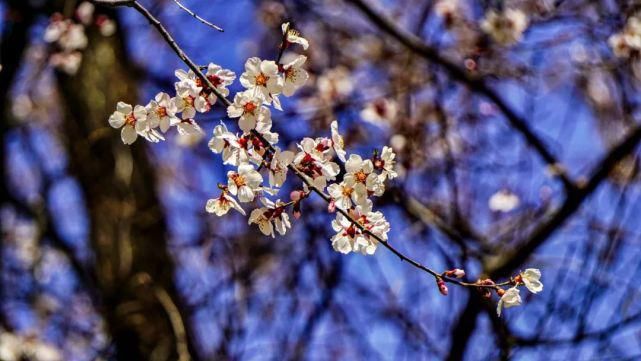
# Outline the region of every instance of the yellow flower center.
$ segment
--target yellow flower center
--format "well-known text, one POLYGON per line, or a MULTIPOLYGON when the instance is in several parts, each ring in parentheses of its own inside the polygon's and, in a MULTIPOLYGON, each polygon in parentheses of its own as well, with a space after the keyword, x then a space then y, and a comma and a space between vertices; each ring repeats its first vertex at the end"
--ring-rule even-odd
POLYGON ((367 178, 367 174, 362 170, 361 170, 355 174, 355 176, 356 180, 360 183, 365 183, 367 178))
POLYGON ((136 119, 133 113, 134 112, 127 114, 125 117, 125 123, 129 125, 135 125, 136 121, 136 119))
POLYGON ((232 181, 234 182, 236 186, 240 188, 241 187, 246 185, 246 182, 244 178, 240 174, 236 173, 231 176, 232 181))
POLYGON ((267 83, 269 79, 270 78, 266 76, 262 73, 261 73, 255 77, 255 82, 257 86, 265 86, 267 83))

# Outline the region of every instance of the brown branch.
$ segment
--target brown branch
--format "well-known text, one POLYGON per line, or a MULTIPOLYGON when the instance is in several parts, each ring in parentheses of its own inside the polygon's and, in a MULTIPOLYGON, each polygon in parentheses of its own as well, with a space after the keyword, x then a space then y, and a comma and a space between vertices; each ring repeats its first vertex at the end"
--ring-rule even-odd
POLYGON ((568 194, 576 191, 577 186, 570 178, 561 163, 529 126, 525 120, 521 117, 492 89, 480 78, 470 76, 466 71, 439 54, 437 50, 426 44, 418 37, 396 26, 393 21, 377 12, 363 0, 346 0, 352 3, 358 8, 380 29, 395 39, 409 50, 422 57, 443 67, 452 78, 464 84, 473 91, 480 93, 494 103, 505 116, 510 125, 522 135, 530 146, 534 148, 547 165, 555 170, 555 175, 560 179, 568 194))
POLYGON ((225 31, 220 27, 206 20, 199 16, 194 12, 181 3, 179 0, 173 0, 180 8, 202 23, 218 31, 223 32, 225 31))
MULTIPOLYGON (((200 67, 193 62, 177 43, 171 35, 158 19, 151 14, 147 8, 146 8, 137 1, 125 1, 119 5, 132 7, 149 20, 149 21, 157 30, 178 56, 226 106, 233 104, 226 97, 222 95, 202 72, 200 67)), ((437 272, 404 254, 379 236, 371 232, 362 225, 346 211, 337 207, 336 211, 344 216, 360 230, 365 234, 373 238, 398 257, 401 261, 405 261, 414 267, 423 271, 431 275, 437 280, 441 279, 446 282, 465 287, 486 288, 495 288, 499 286, 510 284, 512 280, 494 285, 481 285, 474 283, 464 282, 454 278, 447 277, 442 274, 437 272)), ((328 203, 331 201, 331 197, 313 185, 307 176, 291 164, 287 167, 291 171, 299 178, 315 193, 328 203)), ((270 152, 275 152, 275 148, 259 133, 255 130, 252 130, 252 134, 259 139, 270 152)), ((93 0, 99 3, 106 0, 93 0)))

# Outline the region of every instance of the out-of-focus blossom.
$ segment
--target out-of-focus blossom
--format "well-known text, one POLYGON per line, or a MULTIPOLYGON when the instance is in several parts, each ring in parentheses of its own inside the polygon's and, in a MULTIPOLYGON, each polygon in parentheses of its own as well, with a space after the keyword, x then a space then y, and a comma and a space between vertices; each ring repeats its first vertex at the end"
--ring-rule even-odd
POLYGON ((281 28, 284 36, 285 34, 286 36, 285 40, 289 43, 294 43, 298 44, 302 46, 304 50, 308 50, 307 49, 309 45, 308 40, 302 37, 299 31, 296 30, 291 27, 289 22, 281 24, 281 28))
POLYGON ((354 85, 348 69, 344 67, 336 67, 338 68, 331 69, 327 71, 317 79, 317 85, 320 96, 324 99, 329 100, 346 97, 351 94, 354 88, 354 85))
POLYGON ((526 15, 522 10, 507 8, 502 12, 498 12, 494 10, 489 10, 481 23, 481 29, 491 37, 496 42, 502 45, 508 46, 516 43, 521 40, 523 33, 528 25, 528 20, 526 15))
POLYGON ((85 25, 89 25, 93 18, 95 7, 93 4, 87 1, 83 1, 76 9, 76 17, 81 23, 85 25))
POLYGON ((497 212, 508 212, 514 209, 519 205, 520 201, 519 197, 515 194, 508 190, 504 189, 493 194, 490 198, 488 204, 490 210, 497 212))
POLYGON ((362 119, 366 121, 379 126, 386 125, 391 125, 395 123, 398 110, 397 103, 393 100, 382 98, 365 104, 366 105, 360 113, 362 119))

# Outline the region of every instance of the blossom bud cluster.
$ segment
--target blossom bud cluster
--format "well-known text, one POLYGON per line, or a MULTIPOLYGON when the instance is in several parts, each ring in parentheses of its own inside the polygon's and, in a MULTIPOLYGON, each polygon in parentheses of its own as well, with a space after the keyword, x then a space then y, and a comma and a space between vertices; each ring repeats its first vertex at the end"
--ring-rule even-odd
POLYGON ((94 5, 86 1, 78 5, 73 19, 68 19, 59 13, 54 13, 51 17, 48 25, 45 30, 44 36, 44 40, 48 43, 52 45, 53 49, 48 62, 57 69, 70 75, 74 75, 78 70, 82 61, 82 50, 86 48, 88 42, 86 34, 86 27, 95 24, 100 32, 104 36, 111 36, 115 31, 115 22, 104 15, 94 16, 94 5))

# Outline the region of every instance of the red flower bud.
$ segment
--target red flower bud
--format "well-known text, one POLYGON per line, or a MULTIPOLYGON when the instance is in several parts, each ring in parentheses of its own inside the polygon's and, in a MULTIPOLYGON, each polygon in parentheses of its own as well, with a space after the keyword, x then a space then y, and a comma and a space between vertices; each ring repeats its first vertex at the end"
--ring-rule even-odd
POLYGON ((438 278, 437 281, 437 285, 441 294, 445 296, 449 295, 448 294, 448 289, 444 281, 440 278, 438 278))

